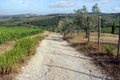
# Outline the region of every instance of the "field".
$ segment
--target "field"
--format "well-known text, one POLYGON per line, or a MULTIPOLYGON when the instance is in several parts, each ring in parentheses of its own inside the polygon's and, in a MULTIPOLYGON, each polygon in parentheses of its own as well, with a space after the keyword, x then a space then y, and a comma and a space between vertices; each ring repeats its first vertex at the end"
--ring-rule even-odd
POLYGON ((102 33, 101 36, 101 43, 100 50, 98 49, 97 40, 97 34, 96 32, 92 32, 90 37, 90 41, 89 45, 87 42, 87 38, 85 38, 85 34, 84 32, 80 33, 80 35, 76 34, 78 33, 70 34, 67 35, 63 38, 65 39, 74 47, 79 51, 85 55, 92 57, 94 59, 94 63, 97 65, 101 66, 106 72, 108 74, 114 78, 120 78, 120 66, 118 60, 116 60, 117 48, 118 39, 118 35, 115 35, 106 33, 102 33))
POLYGON ((35 28, 30 28, 16 27, 0 27, 0 44, 5 43, 3 42, 9 41, 15 39, 13 40, 21 38, 35 34, 42 32, 42 30, 38 28, 34 29, 35 28))
POLYGON ((38 42, 42 40, 44 35, 43 36, 40 34, 43 34, 44 30, 43 30, 39 28, 35 28, 19 27, 5 27, 1 26, 0 29, 0 45, 1 43, 0 47, 2 47, 3 45, 3 47, 7 46, 8 47, 10 46, 10 49, 5 51, 1 51, 2 53, 0 55, 0 76, 1 74, 0 80, 4 80, 8 79, 14 75, 11 74, 16 73, 21 69, 19 67, 25 63, 26 63, 26 62, 31 56, 35 54, 36 48, 36 44, 37 46, 38 42), (8 45, 9 41, 10 42, 9 46, 8 45), (12 44, 11 41, 14 41, 12 44), (8 77, 7 74, 10 74, 8 77))
MULTIPOLYGON (((111 33, 112 29, 111 27, 106 28, 108 27, 104 28, 102 28, 101 31, 103 33, 111 33)), ((118 28, 115 29, 115 34, 119 33, 118 32, 118 28)))

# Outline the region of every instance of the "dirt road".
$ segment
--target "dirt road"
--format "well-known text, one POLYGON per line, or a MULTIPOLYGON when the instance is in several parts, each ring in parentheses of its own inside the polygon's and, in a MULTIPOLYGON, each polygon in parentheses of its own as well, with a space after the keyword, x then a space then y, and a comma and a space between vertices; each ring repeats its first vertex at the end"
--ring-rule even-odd
POLYGON ((92 62, 90 57, 87 57, 81 54, 69 45, 66 41, 62 40, 61 35, 56 34, 52 34, 44 39, 41 43, 39 47, 37 48, 37 52, 35 56, 33 56, 33 57, 25 68, 24 67, 22 73, 21 73, 14 79, 17 80, 107 80, 104 78, 106 78, 105 74, 102 73, 92 62))

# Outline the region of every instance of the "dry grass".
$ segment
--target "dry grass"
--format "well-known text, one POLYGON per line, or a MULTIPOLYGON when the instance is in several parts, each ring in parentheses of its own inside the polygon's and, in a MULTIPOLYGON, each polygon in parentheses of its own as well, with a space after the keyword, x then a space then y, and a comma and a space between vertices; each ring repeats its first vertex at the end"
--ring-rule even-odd
MULTIPOLYGON (((113 43, 117 44, 118 40, 118 35, 110 34, 105 33, 101 33, 101 43, 105 43, 103 42, 108 43, 113 43)), ((77 33, 72 34, 72 41, 79 42, 86 42, 87 40, 85 37, 85 33, 82 32, 82 34, 81 32, 79 36, 77 33)), ((90 34, 91 35, 90 38, 91 42, 97 42, 98 38, 97 37, 97 33, 95 32, 90 34)), ((66 35, 69 36, 71 35, 66 35)))
POLYGON ((10 50, 12 46, 15 42, 14 40, 12 41, 5 42, 5 43, 0 45, 0 53, 4 53, 6 51, 10 50))
POLYGON ((104 70, 105 70, 107 74, 111 76, 113 78, 119 78, 119 79, 116 80, 120 80, 120 66, 120 61, 115 58, 116 53, 114 53, 115 55, 105 52, 102 48, 102 47, 105 43, 105 45, 110 45, 117 46, 118 40, 118 35, 109 34, 103 33, 101 35, 101 44, 100 49, 98 49, 97 40, 98 40, 97 35, 97 33, 93 32, 95 33, 91 33, 90 39, 90 43, 88 45, 87 40, 87 38, 85 38, 85 33, 80 33, 80 35, 79 35, 76 33, 75 33, 71 35, 70 34, 66 35, 65 35, 64 39, 65 39, 74 47, 79 51, 83 53, 85 53, 83 54, 91 57, 94 59, 94 63, 97 65, 101 66, 103 69, 104 70))

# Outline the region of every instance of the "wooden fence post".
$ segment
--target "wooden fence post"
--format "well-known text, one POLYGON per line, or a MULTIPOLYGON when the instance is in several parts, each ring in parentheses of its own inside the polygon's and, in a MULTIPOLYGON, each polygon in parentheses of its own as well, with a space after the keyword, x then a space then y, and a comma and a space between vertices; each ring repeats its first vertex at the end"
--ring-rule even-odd
POLYGON ((98 19, 98 47, 100 50, 100 41, 101 29, 101 16, 99 16, 98 19))
POLYGON ((88 45, 90 41, 90 17, 87 17, 87 31, 88 41, 88 45))
POLYGON ((117 59, 119 59, 120 55, 120 16, 119 19, 119 31, 118 36, 119 34, 118 41, 118 46, 117 55, 117 59))

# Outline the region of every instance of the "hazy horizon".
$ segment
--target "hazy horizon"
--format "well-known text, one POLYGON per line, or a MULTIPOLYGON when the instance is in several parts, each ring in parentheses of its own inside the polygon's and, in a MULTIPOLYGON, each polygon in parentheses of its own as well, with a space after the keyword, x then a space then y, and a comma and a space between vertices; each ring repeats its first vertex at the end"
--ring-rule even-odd
POLYGON ((106 13, 120 13, 120 1, 114 0, 74 0, 76 1, 72 0, 1 0, 0 3, 0 15, 10 15, 25 14, 32 14, 45 15, 49 14, 64 13, 72 13, 75 11, 73 10, 81 9, 83 5, 86 5, 88 11, 91 12, 92 8, 92 6, 96 3, 98 3, 98 5, 100 9, 101 12, 106 13))

